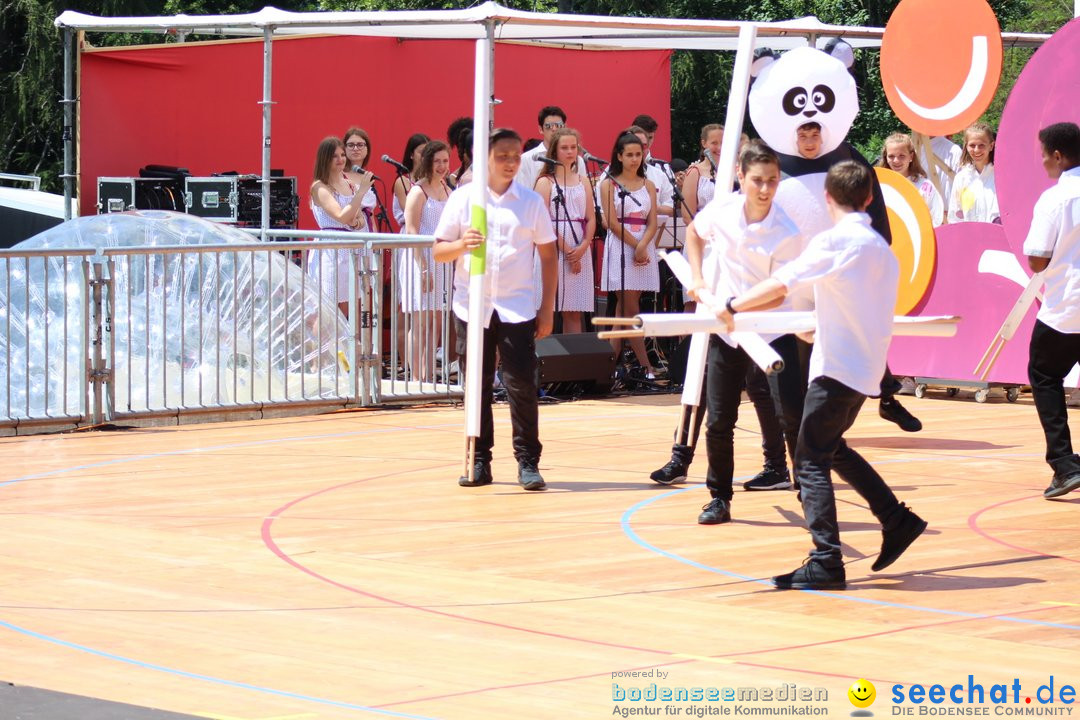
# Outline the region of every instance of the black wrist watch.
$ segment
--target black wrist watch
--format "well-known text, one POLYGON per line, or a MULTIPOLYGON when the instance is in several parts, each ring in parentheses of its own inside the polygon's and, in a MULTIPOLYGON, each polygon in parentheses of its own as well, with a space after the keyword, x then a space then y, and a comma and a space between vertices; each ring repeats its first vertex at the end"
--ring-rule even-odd
POLYGON ((736 296, 732 296, 727 299, 725 303, 725 307, 728 312, 732 315, 736 314, 737 312, 733 307, 732 303, 736 296))

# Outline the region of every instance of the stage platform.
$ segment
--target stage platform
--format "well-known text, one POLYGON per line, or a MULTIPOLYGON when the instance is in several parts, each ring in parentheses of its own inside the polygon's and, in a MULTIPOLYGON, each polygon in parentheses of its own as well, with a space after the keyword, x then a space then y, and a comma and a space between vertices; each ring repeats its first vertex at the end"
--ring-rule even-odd
MULTIPOLYGON (((463 411, 449 406, 350 411, 312 417, 0 439, 0 682, 201 718, 260 720, 390 717, 476 720, 609 718, 653 708, 657 717, 770 714, 788 706, 816 716, 849 717, 848 686, 861 677, 876 685, 875 716, 897 715, 893 686, 963 685, 963 705, 947 700, 935 708, 967 708, 968 682, 983 686, 989 716, 1008 710, 1072 710, 1058 698, 1064 685, 1080 686, 1080 492, 1050 503, 1041 497, 1050 476, 1031 399, 903 398, 926 428, 908 435, 877 417, 876 401, 869 401, 848 437, 931 527, 895 565, 879 575, 869 570, 881 542, 877 524, 855 492, 837 485, 849 589, 835 592, 774 591, 765 579, 800 565, 810 545, 795 492, 736 492, 731 525, 698 526, 695 518, 706 500, 703 454, 685 486, 661 487, 647 476, 667 460, 679 397, 654 395, 541 406, 544 493, 526 493, 516 485, 506 405, 496 409, 495 484, 461 489, 463 411), (688 702, 631 700, 635 692, 677 693, 702 688, 704 699, 688 702), (1008 705, 991 706, 991 687, 1009 685, 1008 705), (1053 682, 1054 704, 1039 703, 1039 687, 1053 682), (813 700, 778 700, 806 690, 813 700), (744 700, 723 701, 727 687, 744 700)), ((754 409, 745 402, 736 441, 737 481, 757 473, 761 459, 754 409)), ((69 720, 43 711, 28 718, 69 720)))

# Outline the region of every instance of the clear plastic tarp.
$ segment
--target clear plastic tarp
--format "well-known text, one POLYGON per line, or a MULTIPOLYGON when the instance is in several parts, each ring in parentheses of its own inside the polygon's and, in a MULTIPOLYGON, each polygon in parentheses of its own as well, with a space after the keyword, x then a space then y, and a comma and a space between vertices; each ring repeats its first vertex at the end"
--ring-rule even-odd
POLYGON ((54 417, 81 414, 85 404, 83 377, 94 367, 96 326, 101 328, 101 353, 112 372, 113 409, 118 413, 339 397, 349 395, 351 332, 333 300, 323 296, 298 266, 270 243, 260 243, 238 229, 186 215, 161 211, 136 211, 73 219, 13 247, 19 255, 0 257, 0 411, 10 417, 54 417), (97 326, 93 319, 95 265, 107 283, 101 284, 102 312, 97 326))

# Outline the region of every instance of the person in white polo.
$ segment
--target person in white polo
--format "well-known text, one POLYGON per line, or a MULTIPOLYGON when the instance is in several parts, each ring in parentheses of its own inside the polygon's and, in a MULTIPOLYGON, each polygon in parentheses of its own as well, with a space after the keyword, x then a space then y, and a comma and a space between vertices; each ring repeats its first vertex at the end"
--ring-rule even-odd
MULTIPOLYGON (((555 237, 548 210, 540 195, 514 180, 521 162, 522 139, 511 129, 495 129, 489 138, 487 212, 487 246, 483 301, 484 329, 481 388, 482 405, 480 434, 476 444, 473 477, 462 476, 458 485, 470 487, 490 484, 493 437, 492 399, 497 349, 510 407, 514 454, 518 464, 518 481, 525 490, 543 490, 547 486, 538 469, 542 446, 539 440, 535 340, 551 334, 557 272, 555 237), (540 309, 535 308, 533 262, 534 249, 541 262, 543 291, 540 309)), ((484 235, 470 226, 472 188, 466 186, 451 193, 435 231, 434 258, 440 262, 456 262, 483 242, 484 235)), ((462 260, 455 265, 453 301, 458 353, 464 367, 466 346, 470 279, 468 263, 462 260)))
POLYGON ((825 180, 826 206, 835 226, 815 236, 801 255, 746 292, 729 299, 718 317, 732 330, 736 312, 776 307, 787 294, 808 287, 813 287, 817 322, 816 338, 810 360, 809 381, 795 452, 795 464, 806 522, 814 543, 808 560, 797 570, 772 578, 778 589, 842 589, 846 582, 831 475, 835 455, 842 453, 857 462, 845 469, 844 479, 862 496, 883 527, 882 548, 871 569, 878 572, 893 563, 924 530, 928 524, 899 501, 880 475, 844 442, 843 434, 852 426, 867 396, 878 394, 891 337, 900 266, 883 237, 872 228, 870 217, 864 212, 872 198, 873 173, 868 166, 854 161, 843 161, 830 167, 825 180))
POLYGON ((1042 272, 1045 285, 1043 301, 1030 339, 1028 372, 1036 408, 1046 439, 1046 460, 1055 471, 1051 483, 1043 494, 1048 499, 1062 496, 1080 487, 1080 458, 1073 451, 1068 423, 1063 379, 1080 359, 1080 128, 1075 123, 1065 122, 1050 125, 1039 132, 1044 167, 1049 177, 1058 182, 1042 193, 1034 208, 1032 222, 1022 250, 1032 270, 1042 272))

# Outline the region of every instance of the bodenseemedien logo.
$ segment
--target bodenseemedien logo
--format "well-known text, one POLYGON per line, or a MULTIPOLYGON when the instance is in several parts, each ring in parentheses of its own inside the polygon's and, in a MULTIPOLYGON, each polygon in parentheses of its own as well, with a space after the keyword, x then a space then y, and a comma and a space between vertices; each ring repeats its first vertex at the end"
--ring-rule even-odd
POLYGON ((859 678, 849 688, 847 694, 849 700, 856 709, 850 715, 857 717, 869 717, 873 716, 873 712, 867 709, 873 704, 876 698, 876 690, 873 684, 867 680, 859 678))

